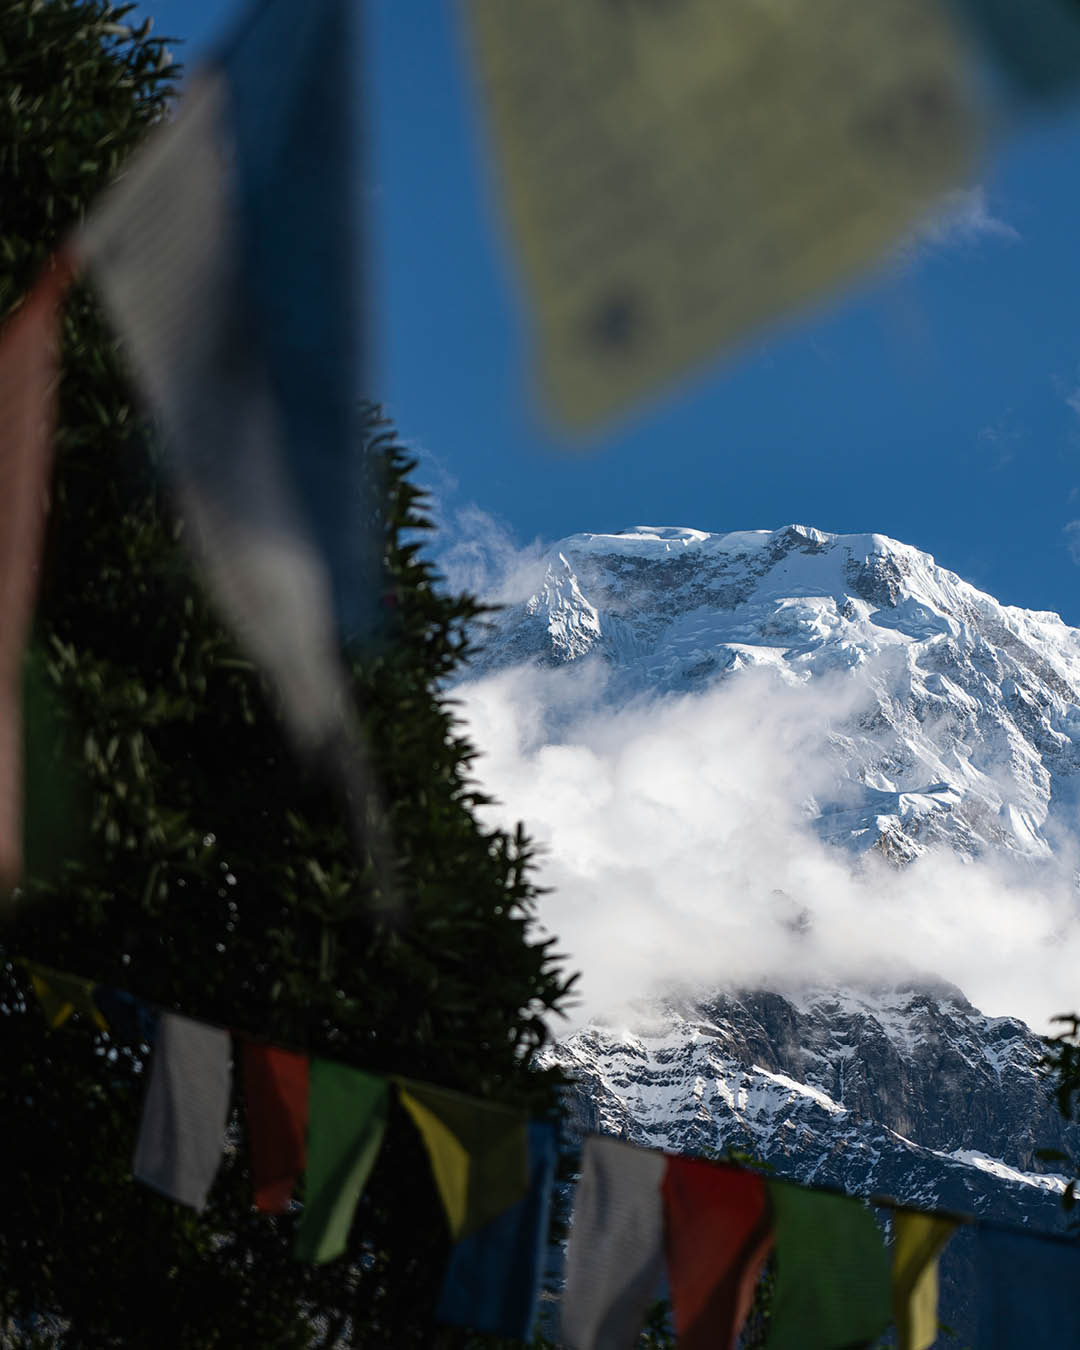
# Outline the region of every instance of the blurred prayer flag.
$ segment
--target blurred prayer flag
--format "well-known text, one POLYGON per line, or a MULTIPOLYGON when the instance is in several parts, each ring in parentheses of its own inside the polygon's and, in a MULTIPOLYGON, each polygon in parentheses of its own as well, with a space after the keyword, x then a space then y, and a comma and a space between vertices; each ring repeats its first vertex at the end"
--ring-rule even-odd
POLYGON ((362 634, 372 624, 378 596, 367 484, 357 432, 360 382, 354 255, 357 245, 352 182, 356 172, 352 106, 357 78, 350 0, 263 0, 222 55, 191 83, 175 120, 159 128, 90 215, 76 245, 123 339, 137 385, 161 424, 181 507, 218 602, 245 645, 277 681, 289 725, 300 747, 312 750, 334 743, 349 720, 339 639, 362 634))
POLYGON ((594 1136, 585 1140, 580 1181, 575 1194, 573 1220, 567 1254, 565 1288, 562 1303, 562 1335, 571 1350, 604 1350, 636 1346, 649 1302, 656 1296, 664 1271, 664 1222, 661 1188, 667 1164, 664 1154, 639 1148, 619 1140, 594 1136))
POLYGON ((956 1223, 931 1213, 897 1210, 893 1217, 892 1279, 893 1307, 899 1350, 928 1350, 938 1338, 939 1257, 956 1228, 956 1223))
POLYGON ((16 883, 21 872, 23 851, 21 694, 23 677, 23 655, 35 596, 52 453, 52 438, 58 381, 59 309, 71 278, 70 261, 63 254, 51 260, 39 282, 0 333, 0 893, 16 883))
POLYGON ((133 1173, 138 1180, 175 1200, 201 1211, 223 1156, 231 1093, 232 1071, 229 1033, 170 1012, 161 1014, 133 1163, 133 1173))
POLYGON ((533 1121, 528 1126, 529 1168, 529 1190, 521 1200, 454 1245, 436 1316, 443 1321, 527 1342, 531 1339, 547 1241, 552 1188, 557 1160, 557 1129, 552 1123, 533 1121))
POLYGON ((444 1206, 452 1238, 457 1240, 479 1229, 520 1200, 528 1188, 527 1116, 506 1107, 469 1098, 458 1092, 402 1079, 400 1083, 400 1101, 415 1123, 429 1155, 433 1174, 444 1206))
POLYGON ((937 0, 816 0, 813 4, 686 0, 677 3, 567 4, 554 0, 470 0, 473 44, 487 100, 507 219, 519 250, 534 317, 543 389, 558 417, 580 430, 622 409, 766 322, 865 269, 971 167, 976 137, 961 46, 937 0))
POLYGON ((831 1350, 835 1347, 872 1344, 891 1320, 891 1286, 882 1235, 868 1207, 857 1199, 804 1188, 794 1183, 771 1181, 767 1182, 775 1215, 777 1274, 771 1309, 770 1350, 831 1350))

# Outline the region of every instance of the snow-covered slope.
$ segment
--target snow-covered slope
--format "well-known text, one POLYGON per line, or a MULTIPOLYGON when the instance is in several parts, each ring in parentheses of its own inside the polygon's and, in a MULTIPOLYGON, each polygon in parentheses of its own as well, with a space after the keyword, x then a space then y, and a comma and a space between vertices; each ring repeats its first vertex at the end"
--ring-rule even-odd
POLYGON ((998 848, 1032 857, 1050 856, 1060 828, 1074 834, 1080 783, 1080 636, 1055 614, 1004 606, 939 566, 925 553, 879 535, 832 535, 797 525, 778 530, 713 534, 691 529, 642 527, 614 535, 580 534, 556 544, 535 593, 503 614, 476 668, 478 674, 522 662, 557 665, 599 656, 611 672, 607 700, 614 705, 642 694, 700 689, 748 668, 769 667, 790 684, 817 682, 867 668, 867 697, 846 725, 835 729, 831 746, 837 769, 835 794, 814 804, 817 828, 828 841, 858 849, 877 846, 900 862, 941 841, 967 856, 998 848))
MULTIPOLYGON (((1080 779, 1080 634, 1055 615, 1003 606, 913 548, 876 534, 838 536, 791 525, 781 530, 714 534, 692 529, 641 527, 612 535, 578 534, 552 547, 531 594, 499 615, 473 674, 480 677, 521 665, 568 668, 598 662, 607 674, 602 698, 608 710, 641 706, 643 699, 707 691, 765 667, 784 690, 847 689, 820 745, 829 766, 801 806, 819 840, 852 860, 874 849, 898 868, 942 848, 969 860, 1004 857, 1036 876, 1067 857, 1077 838, 1080 779)), ((1062 1178, 1042 1173, 1035 1149, 1077 1144, 1075 1128, 1063 1126, 1037 1070, 1041 1041, 1015 1018, 986 1016, 937 976, 928 950, 925 975, 888 985, 824 987, 813 976, 769 990, 737 988, 731 981, 642 1001, 616 1023, 597 1016, 551 1052, 577 1080, 572 1099, 580 1125, 675 1150, 747 1149, 785 1173, 838 1186, 1052 1227, 1061 1223, 1062 1178)), ((963 1320, 963 1246, 951 1282, 954 1315, 963 1320)), ((796 926, 807 920, 796 897, 784 897, 796 926)))

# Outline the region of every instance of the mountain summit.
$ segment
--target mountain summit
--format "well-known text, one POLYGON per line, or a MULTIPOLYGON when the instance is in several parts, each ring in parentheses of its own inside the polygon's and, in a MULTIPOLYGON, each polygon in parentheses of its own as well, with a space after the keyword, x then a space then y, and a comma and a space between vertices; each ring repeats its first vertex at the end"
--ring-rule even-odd
POLYGON ((1033 858, 1049 858, 1062 833, 1075 835, 1080 781, 1080 634, 1054 614, 1003 606, 914 548, 877 534, 837 535, 795 524, 781 529, 720 534, 685 528, 639 526, 616 534, 575 534, 552 547, 534 591, 500 616, 475 673, 526 663, 553 666, 599 657, 610 674, 606 702, 614 708, 639 696, 698 691, 749 668, 767 668, 786 684, 841 683, 845 674, 862 674, 865 696, 846 723, 832 727, 829 749, 836 763, 836 791, 814 802, 816 827, 827 841, 858 851, 876 846, 899 863, 911 859, 929 844, 945 843, 966 857, 997 849, 1033 858))

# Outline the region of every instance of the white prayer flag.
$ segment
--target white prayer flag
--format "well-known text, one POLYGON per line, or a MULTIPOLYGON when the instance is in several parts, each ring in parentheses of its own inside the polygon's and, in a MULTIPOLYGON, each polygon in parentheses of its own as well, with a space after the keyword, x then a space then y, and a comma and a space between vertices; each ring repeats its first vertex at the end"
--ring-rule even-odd
POLYGON ((168 1196, 201 1211, 222 1158, 231 1094, 231 1049, 229 1033, 172 1013, 163 1013, 160 1020, 133 1166, 135 1178, 168 1196))
POLYGON ((631 1350, 636 1345, 649 1302, 655 1297, 664 1268, 664 1232, 661 1188, 667 1161, 662 1153, 640 1149, 615 1139, 591 1137, 585 1143, 567 1257, 567 1276, 562 1308, 563 1337, 574 1350, 631 1350))

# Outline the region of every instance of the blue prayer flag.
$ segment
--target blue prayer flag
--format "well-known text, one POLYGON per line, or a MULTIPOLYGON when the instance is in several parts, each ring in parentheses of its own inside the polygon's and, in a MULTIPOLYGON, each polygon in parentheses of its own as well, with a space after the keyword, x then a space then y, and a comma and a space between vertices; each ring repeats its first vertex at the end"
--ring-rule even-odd
POLYGON ((227 48, 192 80, 175 119, 159 128, 90 215, 75 245, 125 343, 135 382, 162 425, 166 457, 186 524, 219 605, 247 648, 275 680, 295 740, 310 752, 338 743, 350 719, 340 641, 373 626, 380 568, 372 522, 373 492, 361 451, 356 211, 354 7, 350 0, 261 0, 227 48))
POLYGON ((989 1226, 978 1229, 976 1252, 978 1286, 976 1350, 1055 1350, 1068 1345, 1080 1345, 1080 1303, 1076 1292, 1080 1266, 1080 1242, 1002 1231, 989 1226))
POLYGON ((525 1341, 532 1335, 548 1230, 551 1191, 557 1157, 557 1129, 552 1123, 532 1122, 528 1125, 529 1187, 527 1194, 511 1208, 454 1245, 437 1313, 441 1321, 525 1341))

